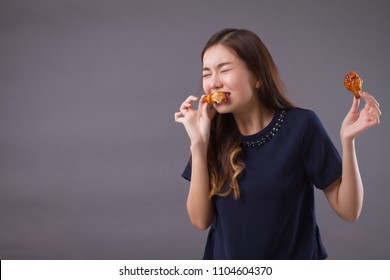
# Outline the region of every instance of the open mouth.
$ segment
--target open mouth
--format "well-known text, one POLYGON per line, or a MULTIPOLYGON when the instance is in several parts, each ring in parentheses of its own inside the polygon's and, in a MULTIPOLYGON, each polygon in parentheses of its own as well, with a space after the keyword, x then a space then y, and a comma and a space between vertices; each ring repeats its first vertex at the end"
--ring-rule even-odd
POLYGON ((211 105, 217 103, 215 104, 219 104, 227 101, 227 100, 231 93, 227 92, 218 91, 207 95, 203 98, 203 102, 208 104, 211 105))
POLYGON ((213 93, 211 98, 212 98, 213 103, 215 103, 219 104, 227 101, 227 100, 230 95, 230 93, 229 92, 225 92, 219 91, 220 92, 213 93))

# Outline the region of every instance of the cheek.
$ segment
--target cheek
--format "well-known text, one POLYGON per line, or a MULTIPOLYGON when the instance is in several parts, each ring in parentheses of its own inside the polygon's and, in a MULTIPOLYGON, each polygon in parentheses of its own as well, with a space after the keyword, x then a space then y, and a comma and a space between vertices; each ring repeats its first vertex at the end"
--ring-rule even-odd
POLYGON ((252 81, 249 81, 247 77, 243 76, 244 77, 236 77, 230 81, 230 83, 232 86, 233 87, 242 94, 247 95, 252 93, 252 89, 253 89, 251 82, 252 81))
POLYGON ((203 82, 202 85, 204 93, 206 93, 206 94, 210 92, 210 88, 206 82, 203 82))

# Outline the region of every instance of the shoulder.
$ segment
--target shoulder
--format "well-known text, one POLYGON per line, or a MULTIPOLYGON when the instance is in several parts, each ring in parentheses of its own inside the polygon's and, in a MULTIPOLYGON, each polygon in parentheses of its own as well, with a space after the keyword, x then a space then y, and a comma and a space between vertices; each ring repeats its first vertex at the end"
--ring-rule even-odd
POLYGON ((298 107, 294 108, 286 109, 286 113, 289 115, 296 117, 304 118, 304 119, 308 117, 309 116, 316 115, 316 113, 312 110, 305 108, 301 108, 298 107))
POLYGON ((287 109, 286 112, 285 122, 287 127, 286 132, 290 133, 290 135, 297 135, 303 142, 303 139, 317 133, 320 135, 324 134, 324 127, 316 113, 312 110, 303 108, 294 108, 290 109, 287 109))
POLYGON ((317 123, 321 123, 316 113, 313 111, 309 109, 303 108, 292 108, 286 110, 286 119, 291 121, 293 124, 297 125, 301 124, 305 126, 317 123))

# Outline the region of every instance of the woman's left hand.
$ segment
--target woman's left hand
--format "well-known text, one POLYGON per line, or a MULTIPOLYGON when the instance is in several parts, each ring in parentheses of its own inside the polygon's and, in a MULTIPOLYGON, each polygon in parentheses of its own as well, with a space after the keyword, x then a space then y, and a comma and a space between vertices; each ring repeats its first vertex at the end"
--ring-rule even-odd
POLYGON ((359 107, 360 99, 354 98, 351 108, 344 120, 343 120, 340 132, 341 138, 345 140, 351 140, 361 133, 374 126, 379 125, 380 121, 381 112, 379 108, 379 104, 372 95, 366 92, 362 91, 360 94, 362 100, 363 98, 366 104, 359 112, 359 107))

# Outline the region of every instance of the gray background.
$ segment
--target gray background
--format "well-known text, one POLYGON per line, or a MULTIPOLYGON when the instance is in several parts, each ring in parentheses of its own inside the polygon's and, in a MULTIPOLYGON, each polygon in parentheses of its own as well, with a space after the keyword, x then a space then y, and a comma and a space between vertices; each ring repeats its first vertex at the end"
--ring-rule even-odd
POLYGON ((290 97, 296 104, 316 111, 339 149, 339 127, 354 97, 344 89, 342 81, 346 71, 357 70, 364 79, 364 89, 374 94, 383 107, 382 125, 357 138, 358 157, 365 188, 365 205, 360 219, 355 223, 343 222, 331 211, 321 191, 316 192, 318 219, 324 242, 331 259, 390 259, 389 152, 388 106, 390 5, 388 1, 215 1, 35 0, 0 0, 0 259, 200 259, 207 234, 190 226, 185 207, 188 185, 180 176, 188 157, 188 141, 184 128, 174 122, 173 114, 189 94, 201 94, 201 76, 200 50, 211 34, 225 27, 247 28, 256 32, 269 48, 279 68, 290 97))

